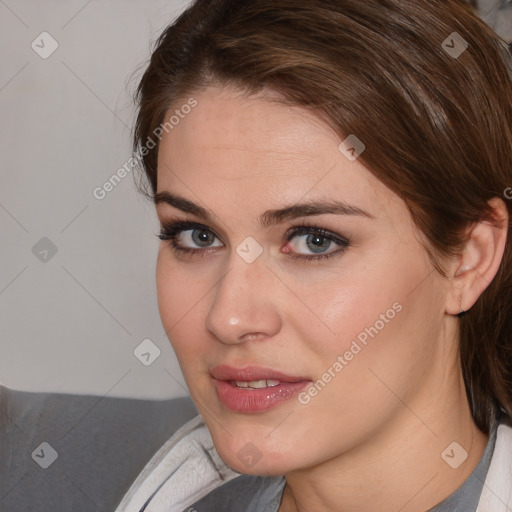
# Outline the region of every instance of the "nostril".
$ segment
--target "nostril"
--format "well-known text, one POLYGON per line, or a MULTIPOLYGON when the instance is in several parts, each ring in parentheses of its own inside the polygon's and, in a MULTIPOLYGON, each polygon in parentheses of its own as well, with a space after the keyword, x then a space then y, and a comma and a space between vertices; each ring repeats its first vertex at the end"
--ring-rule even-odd
POLYGON ((261 338, 265 336, 264 333, 260 333, 256 332, 257 333, 247 333, 242 336, 241 339, 242 342, 248 342, 253 341, 259 338, 261 338))

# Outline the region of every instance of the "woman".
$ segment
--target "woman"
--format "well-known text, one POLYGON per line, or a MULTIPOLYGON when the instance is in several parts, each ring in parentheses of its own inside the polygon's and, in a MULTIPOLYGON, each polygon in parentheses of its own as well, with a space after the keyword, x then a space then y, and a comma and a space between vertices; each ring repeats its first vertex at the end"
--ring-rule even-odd
MULTIPOLYGON (((512 183, 512 90, 498 39, 462 0, 196 0, 160 37, 138 90, 139 111, 134 138, 162 229, 156 276, 161 319, 180 363, 188 387, 216 448, 198 457, 193 468, 181 466, 205 441, 201 418, 184 428, 165 450, 180 477, 172 488, 166 478, 166 510, 361 511, 506 511, 512 504, 511 287, 512 254, 508 240, 510 204, 505 191, 512 183), (216 467, 220 478, 200 477, 202 464, 216 467)), ((139 510, 165 510, 155 505, 158 488, 139 510)))

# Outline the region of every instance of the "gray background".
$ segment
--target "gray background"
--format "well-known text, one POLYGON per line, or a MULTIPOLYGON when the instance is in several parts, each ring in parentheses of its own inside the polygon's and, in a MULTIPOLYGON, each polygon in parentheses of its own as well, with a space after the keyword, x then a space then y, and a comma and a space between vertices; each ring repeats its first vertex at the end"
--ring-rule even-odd
MULTIPOLYGON (((134 113, 130 95, 140 76, 140 66, 149 58, 150 44, 189 2, 177 0, 0 0, 0 153, 2 157, 0 176, 0 385, 19 390, 124 397, 163 399, 186 395, 180 370, 158 316, 154 278, 158 226, 152 205, 137 193, 130 174, 101 201, 93 197, 93 191, 111 177, 130 157, 130 136, 134 113), (150 339, 161 351, 160 357, 146 367, 132 353, 144 339, 150 339), (56 51, 44 60, 30 45, 45 30, 59 43, 56 51), (32 249, 45 250, 44 236, 57 247, 57 253, 42 263, 32 249)), ((512 17, 509 1, 481 0, 482 17, 510 42, 512 17)))
POLYGON ((134 112, 131 96, 149 54, 151 43, 188 3, 181 0, 44 0, 0 0, 0 153, 2 157, 0 176, 0 385, 19 390, 163 399, 187 394, 178 365, 158 316, 154 278, 158 225, 152 205, 137 193, 131 173, 102 200, 95 199, 92 191, 111 177, 128 160, 134 112), (144 366, 134 355, 133 350, 148 337, 162 352, 150 366, 144 366), (45 30, 59 43, 56 51, 44 60, 30 47, 33 40, 47 51, 50 42, 37 37, 45 30), (34 253, 48 248, 42 238, 46 237, 57 247, 57 254, 34 253))

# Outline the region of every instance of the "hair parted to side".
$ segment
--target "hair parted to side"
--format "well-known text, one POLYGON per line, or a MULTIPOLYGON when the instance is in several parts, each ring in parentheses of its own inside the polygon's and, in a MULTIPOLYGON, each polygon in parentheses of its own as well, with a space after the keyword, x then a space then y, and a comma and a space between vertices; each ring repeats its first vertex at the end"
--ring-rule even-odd
MULTIPOLYGON (((267 91, 277 92, 283 103, 308 108, 322 119, 343 139, 353 133, 367 146, 359 159, 373 174, 406 202, 414 221, 428 241, 427 249, 436 268, 442 272, 438 257, 457 255, 465 240, 465 230, 472 222, 495 219, 488 201, 512 185, 512 87, 497 36, 476 15, 468 3, 458 0, 238 0, 196 0, 158 38, 149 64, 135 93, 139 109, 134 132, 134 151, 140 149, 164 119, 168 110, 209 85, 230 86, 248 94, 267 91), (455 32, 468 43, 468 48, 457 58, 447 54, 442 43, 455 32)), ((499 404, 512 417, 512 259, 510 229, 504 257, 498 274, 461 322, 460 357, 469 402, 477 427, 488 433, 491 416, 499 404)), ((157 189, 158 146, 143 157, 142 166, 153 195, 157 189)))

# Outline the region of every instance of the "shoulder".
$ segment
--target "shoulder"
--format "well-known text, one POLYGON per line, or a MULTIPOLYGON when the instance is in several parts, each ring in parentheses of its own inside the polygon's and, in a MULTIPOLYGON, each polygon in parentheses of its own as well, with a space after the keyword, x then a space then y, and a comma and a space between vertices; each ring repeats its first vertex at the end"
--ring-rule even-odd
POLYGON ((134 482, 116 510, 116 512, 138 512, 151 503, 150 510, 170 512, 179 512, 217 487, 240 475, 225 464, 215 450, 210 434, 201 416, 196 416, 177 431, 154 455, 134 482))
POLYGON ((512 504, 512 425, 509 418, 504 418, 498 426, 494 451, 486 478, 477 510, 477 512, 507 512, 511 509, 506 505, 512 504))

